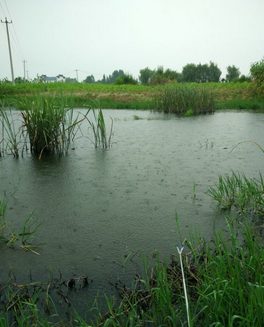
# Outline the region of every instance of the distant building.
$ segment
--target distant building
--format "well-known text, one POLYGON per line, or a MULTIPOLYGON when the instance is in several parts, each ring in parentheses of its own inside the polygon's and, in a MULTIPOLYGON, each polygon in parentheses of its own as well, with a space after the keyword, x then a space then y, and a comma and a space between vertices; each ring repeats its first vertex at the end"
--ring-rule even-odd
POLYGON ((41 75, 40 77, 40 81, 41 80, 45 83, 63 82, 65 82, 66 78, 61 74, 57 75, 59 76, 53 77, 49 77, 45 75, 41 75))

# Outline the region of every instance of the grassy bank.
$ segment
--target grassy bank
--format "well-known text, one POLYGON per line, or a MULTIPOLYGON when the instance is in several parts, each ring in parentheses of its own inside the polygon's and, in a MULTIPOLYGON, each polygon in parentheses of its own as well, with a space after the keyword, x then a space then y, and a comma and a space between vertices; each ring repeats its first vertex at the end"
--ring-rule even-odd
MULTIPOLYGON (((51 95, 62 92, 66 95, 72 95, 75 107, 82 107, 86 105, 94 105, 94 101, 100 101, 101 108, 130 109, 155 109, 155 97, 165 86, 122 85, 87 84, 83 83, 52 83, 48 84, 42 83, 27 83, 16 85, 4 84, 0 85, 0 98, 11 99, 18 96, 29 97, 40 94, 51 95)), ((256 94, 255 90, 252 83, 246 82, 244 83, 206 83, 202 84, 188 83, 190 87, 196 87, 201 90, 209 90, 213 93, 216 103, 216 109, 251 109, 264 110, 264 94, 262 97, 256 94)), ((180 82, 177 86, 181 87, 180 82)))

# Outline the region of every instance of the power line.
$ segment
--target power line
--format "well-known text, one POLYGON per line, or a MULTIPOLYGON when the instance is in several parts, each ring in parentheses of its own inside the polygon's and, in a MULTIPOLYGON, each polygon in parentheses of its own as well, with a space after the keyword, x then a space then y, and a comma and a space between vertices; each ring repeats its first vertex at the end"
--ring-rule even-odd
MULTIPOLYGON (((21 47, 20 44, 19 40, 17 36, 14 23, 13 22, 12 27, 14 31, 15 37, 13 37, 15 41, 17 48, 21 53, 22 55, 22 59, 24 59, 25 58, 21 47)), ((6 2, 5 0, 4 1, 5 5, 10 18, 12 21, 12 18, 6 2)), ((11 33, 12 35, 12 31, 11 29, 11 33)))
POLYGON ((0 4, 1 8, 3 12, 4 16, 7 16, 1 3, 0 4))

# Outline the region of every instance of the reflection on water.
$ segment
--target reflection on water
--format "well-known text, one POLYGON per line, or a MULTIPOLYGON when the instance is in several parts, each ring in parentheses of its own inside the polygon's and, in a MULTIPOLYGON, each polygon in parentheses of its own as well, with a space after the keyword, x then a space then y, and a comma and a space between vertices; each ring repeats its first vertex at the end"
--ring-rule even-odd
MULTIPOLYGON (((10 264, 20 280, 27 280, 30 270, 34 279, 45 280, 51 270, 55 273, 59 270, 66 276, 86 274, 95 281, 89 292, 95 294, 98 289, 107 290, 107 278, 113 278, 123 270, 119 267, 128 253, 145 253, 148 257, 158 248, 165 258, 175 250, 174 245, 179 237, 176 232, 175 211, 177 211, 183 237, 188 237, 190 231, 198 230, 208 239, 212 234, 214 225, 219 229, 224 223, 224 217, 214 218, 214 211, 210 198, 205 194, 206 188, 217 181, 218 175, 234 171, 243 172, 249 177, 257 177, 259 172, 263 170, 263 153, 252 144, 244 143, 231 152, 232 148, 239 142, 245 140, 253 140, 263 145, 263 129, 264 115, 247 113, 218 113, 213 115, 184 118, 161 114, 137 111, 137 115, 145 119, 133 120, 134 111, 105 110, 106 122, 110 115, 114 120, 114 132, 113 145, 110 150, 95 150, 89 138, 79 137, 66 157, 45 157, 40 161, 29 154, 18 160, 8 157, 0 158, 1 196, 5 193, 8 201, 7 217, 14 226, 19 226, 31 211, 35 211, 35 217, 43 223, 37 235, 41 246, 39 250, 41 255, 37 256, 17 248, 12 250, 1 244, 1 268, 0 278, 5 281, 10 264), (196 193, 196 202, 192 201, 194 185, 196 193)), ((129 267, 131 276, 138 268, 141 259, 137 255, 129 267)), ((92 138, 92 134, 87 125, 83 125, 82 130, 92 138)))

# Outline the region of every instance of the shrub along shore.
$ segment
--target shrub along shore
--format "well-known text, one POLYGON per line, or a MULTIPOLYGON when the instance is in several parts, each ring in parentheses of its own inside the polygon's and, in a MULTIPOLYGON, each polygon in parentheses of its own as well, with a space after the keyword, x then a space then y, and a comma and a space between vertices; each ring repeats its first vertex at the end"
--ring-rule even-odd
MULTIPOLYGON (((102 109, 140 109, 142 110, 157 109, 157 97, 165 90, 173 87, 175 90, 185 88, 195 89, 202 93, 208 92, 215 97, 215 110, 226 109, 241 109, 264 110, 264 95, 258 94, 252 82, 246 82, 242 83, 184 83, 177 83, 158 86, 128 85, 114 85, 78 83, 24 83, 15 85, 5 84, 0 84, 0 99, 12 99, 24 97, 30 98, 39 95, 53 96, 55 94, 62 93, 73 98, 75 107, 83 107, 87 105, 95 106, 95 102, 99 102, 102 109)), ((193 110, 193 108, 189 108, 186 110, 193 110)))

